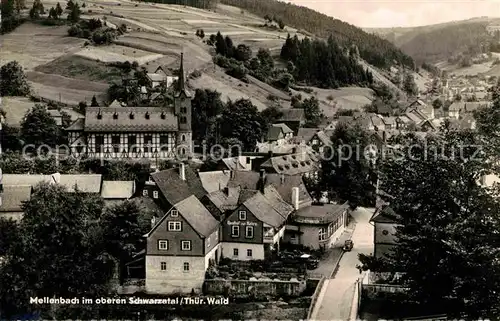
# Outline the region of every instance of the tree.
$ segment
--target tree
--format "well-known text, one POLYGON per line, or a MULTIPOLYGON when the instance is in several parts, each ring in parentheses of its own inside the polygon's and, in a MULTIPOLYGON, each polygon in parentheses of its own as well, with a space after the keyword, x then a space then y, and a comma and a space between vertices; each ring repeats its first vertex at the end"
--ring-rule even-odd
POLYGON ((25 144, 32 144, 38 147, 43 145, 54 146, 57 144, 59 137, 59 129, 55 121, 48 112, 46 107, 37 103, 31 110, 27 112, 21 124, 21 138, 25 144))
POLYGON ((411 73, 407 73, 405 76, 403 83, 403 89, 405 93, 409 96, 416 96, 418 93, 418 88, 414 80, 414 78, 412 74, 411 73))
POLYGON ((226 53, 226 57, 231 58, 235 57, 234 56, 235 49, 234 46, 232 39, 228 36, 226 36, 224 40, 225 41, 226 53))
POLYGON ((63 10, 59 2, 56 5, 55 9, 56 11, 57 17, 60 17, 62 15, 63 11, 63 10))
POLYGON ((51 7, 50 11, 49 9, 49 14, 48 18, 51 19, 58 19, 58 16, 54 7, 51 7))
POLYGON ((274 59, 273 59, 269 50, 262 48, 261 48, 258 50, 257 57, 259 59, 260 65, 271 69, 274 68, 274 59))
POLYGON ((434 109, 439 109, 443 106, 443 102, 438 98, 436 99, 432 102, 432 105, 434 109))
POLYGON ((19 224, 20 240, 10 247, 0 268, 0 278, 12 281, 0 287, 0 301, 2 308, 2 316, 8 318, 17 314, 31 312, 35 309, 50 315, 58 306, 35 307, 22 298, 28 295, 32 297, 96 297, 109 294, 109 282, 113 276, 114 262, 105 250, 105 245, 100 220, 104 205, 100 196, 78 192, 69 194, 63 186, 43 184, 36 187, 30 199, 23 207, 24 215, 19 224))
MULTIPOLYGON (((80 19, 81 11, 79 6, 78 3, 75 3, 75 4, 71 6, 70 12, 67 17, 68 21, 75 23, 79 21, 80 19)), ((69 2, 68 3, 69 5, 69 2)))
POLYGON ((0 256, 5 256, 11 249, 14 246, 18 243, 20 235, 19 236, 19 231, 17 223, 13 220, 0 217, 0 256))
POLYGON ((92 98, 91 103, 91 107, 99 107, 99 105, 97 101, 95 94, 92 98))
POLYGON ((304 109, 304 113, 306 120, 306 126, 311 127, 317 127, 321 121, 323 117, 323 114, 319 106, 319 101, 313 96, 308 99, 305 99, 302 103, 302 108, 304 109))
POLYGON ((266 133, 271 125, 277 122, 278 120, 282 118, 283 114, 282 110, 276 105, 273 105, 269 107, 260 112, 262 118, 265 125, 264 129, 263 127, 263 132, 266 133))
POLYGON ((219 92, 207 89, 203 90, 201 89, 197 89, 192 101, 192 117, 193 139, 196 141, 200 142, 204 140, 210 145, 215 142, 217 133, 217 123, 218 119, 225 107, 221 99, 221 95, 219 92))
POLYGON ((35 0, 31 9, 30 10, 29 14, 31 19, 39 19, 41 14, 43 14, 45 13, 43 5, 40 0, 35 0))
POLYGON ((228 50, 225 39, 219 31, 216 36, 215 39, 215 41, 216 53, 221 55, 226 57, 228 50))
POLYGON ((252 57, 252 51, 250 47, 246 45, 242 44, 238 45, 235 51, 235 59, 236 59, 243 62, 250 60, 252 57))
POLYGON ((477 183, 479 178, 487 168, 481 154, 476 154, 477 136, 471 131, 445 131, 441 137, 423 140, 412 134, 398 138, 400 149, 398 158, 386 158, 382 163, 380 169, 380 189, 391 196, 390 207, 399 215, 398 222, 401 226, 396 231, 397 243, 395 249, 386 256, 384 267, 391 271, 404 272, 400 283, 409 289, 407 293, 408 299, 426 307, 439 307, 451 317, 459 317, 464 313, 470 319, 485 317, 497 319, 499 314, 496 310, 500 303, 498 293, 500 289, 499 240, 497 233, 500 223, 500 205, 496 191, 485 189, 477 183))
POLYGON ((235 138, 241 142, 243 151, 253 151, 256 145, 256 143, 262 139, 263 131, 263 120, 256 106, 254 106, 250 100, 240 99, 236 101, 228 101, 226 108, 223 110, 220 121, 220 132, 223 139, 235 138))
POLYGON ((283 30, 285 26, 284 22, 280 19, 278 21, 279 28, 283 30))
POLYGON ((372 162, 374 155, 368 153, 368 147, 371 146, 368 133, 358 124, 350 125, 340 123, 335 130, 331 138, 332 143, 331 148, 326 149, 324 159, 321 165, 320 185, 324 191, 327 191, 331 199, 346 201, 354 208, 358 206, 372 206, 374 199, 374 174, 372 168, 372 162))
POLYGON ((0 86, 1 96, 24 96, 29 94, 30 90, 27 80, 22 67, 17 61, 11 61, 1 67, 0 72, 0 86))
POLYGON ((72 10, 75 3, 71 0, 69 0, 67 1, 66 10, 72 11, 70 10, 72 10))
POLYGON ((147 213, 142 209, 138 205, 135 201, 125 201, 106 209, 102 218, 102 223, 104 227, 103 233, 106 244, 107 251, 120 262, 121 275, 124 276, 123 271, 126 263, 130 261, 136 253, 145 248, 145 244, 143 236, 151 229, 151 216, 146 215, 147 213))

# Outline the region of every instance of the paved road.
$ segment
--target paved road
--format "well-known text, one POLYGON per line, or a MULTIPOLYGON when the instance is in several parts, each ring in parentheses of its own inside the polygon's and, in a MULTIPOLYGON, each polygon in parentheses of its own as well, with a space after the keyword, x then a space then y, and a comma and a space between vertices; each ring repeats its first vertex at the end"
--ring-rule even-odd
POLYGON ((368 222, 373 213, 373 209, 359 208, 351 214, 356 221, 355 228, 352 237, 354 244, 353 251, 345 253, 340 262, 339 269, 334 278, 326 281, 320 294, 314 311, 311 319, 316 320, 348 320, 351 309, 351 305, 354 293, 354 288, 356 280, 361 276, 355 265, 359 264, 358 257, 358 253, 368 254, 373 253, 373 239, 374 227, 368 222))

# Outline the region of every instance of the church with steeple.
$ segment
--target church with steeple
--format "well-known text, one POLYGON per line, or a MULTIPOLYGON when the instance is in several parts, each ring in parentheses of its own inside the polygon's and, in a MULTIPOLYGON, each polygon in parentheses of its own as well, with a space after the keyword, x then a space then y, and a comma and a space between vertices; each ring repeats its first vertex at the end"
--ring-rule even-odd
POLYGON ((193 150, 192 135, 192 95, 187 88, 184 70, 183 54, 181 54, 179 77, 175 89, 173 106, 163 107, 141 107, 123 106, 116 101, 107 107, 87 107, 85 111, 85 117, 78 119, 66 128, 69 143, 72 153, 76 156, 85 156, 108 159, 132 158, 151 159, 185 159, 192 155, 193 150))

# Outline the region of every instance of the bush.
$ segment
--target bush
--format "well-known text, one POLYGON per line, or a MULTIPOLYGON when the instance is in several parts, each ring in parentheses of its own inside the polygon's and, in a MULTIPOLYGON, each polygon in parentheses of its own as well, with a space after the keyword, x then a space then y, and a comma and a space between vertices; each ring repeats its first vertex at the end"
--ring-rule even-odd
POLYGON ((198 70, 194 70, 190 75, 191 78, 198 78, 203 74, 198 70))
POLYGON ((68 35, 72 37, 82 37, 82 30, 79 25, 72 25, 68 30, 68 35))

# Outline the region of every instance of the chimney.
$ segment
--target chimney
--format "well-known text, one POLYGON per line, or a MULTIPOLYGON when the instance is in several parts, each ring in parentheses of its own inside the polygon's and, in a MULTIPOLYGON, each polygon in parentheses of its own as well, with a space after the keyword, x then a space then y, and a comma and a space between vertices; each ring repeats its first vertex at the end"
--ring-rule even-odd
POLYGON ((61 174, 59 173, 55 173, 51 175, 52 177, 53 183, 58 184, 60 183, 61 174))
POLYGON ((284 174, 281 174, 280 177, 281 184, 284 184, 285 180, 285 178, 284 174))
POLYGON ((260 171, 260 178, 258 184, 259 184, 258 188, 262 194, 263 192, 264 194, 265 182, 265 171, 266 170, 262 169, 260 171))
POLYGON ((185 164, 183 163, 181 163, 179 169, 179 173, 181 180, 185 181, 186 180, 185 173, 185 164))
POLYGON ((299 208, 299 187, 293 187, 292 190, 292 204, 295 210, 298 210, 299 208))
POLYGON ((230 178, 233 179, 235 178, 235 170, 230 170, 230 178))

